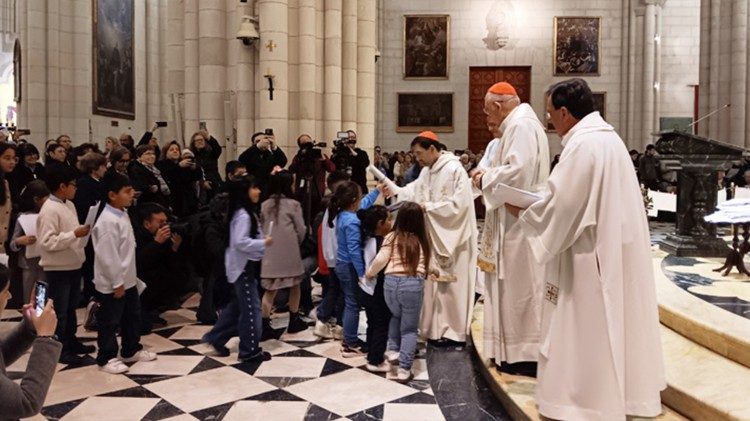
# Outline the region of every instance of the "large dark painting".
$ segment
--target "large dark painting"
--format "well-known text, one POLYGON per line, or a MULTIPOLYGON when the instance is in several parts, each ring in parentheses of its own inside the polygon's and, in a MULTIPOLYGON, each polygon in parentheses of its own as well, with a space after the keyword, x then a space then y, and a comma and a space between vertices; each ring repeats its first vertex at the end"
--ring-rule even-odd
POLYGON ((448 78, 449 55, 449 23, 450 17, 446 15, 413 15, 415 16, 404 16, 404 79, 443 79, 448 78))
POLYGON ((93 113, 97 114, 129 119, 135 119, 134 31, 134 0, 93 0, 93 113))
POLYGON ((437 132, 454 132, 453 113, 453 93, 398 93, 398 123, 397 132, 420 132, 426 130, 431 130, 437 132))
POLYGON ((600 17, 554 17, 554 76, 580 75, 598 76, 600 72, 600 17))

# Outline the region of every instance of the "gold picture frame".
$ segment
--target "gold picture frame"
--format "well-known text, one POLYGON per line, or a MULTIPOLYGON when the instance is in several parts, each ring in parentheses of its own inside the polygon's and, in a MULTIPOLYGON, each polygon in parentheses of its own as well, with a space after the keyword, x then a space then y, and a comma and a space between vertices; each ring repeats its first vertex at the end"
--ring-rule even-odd
POLYGON ((553 66, 553 76, 600 76, 601 72, 601 17, 575 16, 571 17, 554 17, 553 66))
POLYGON ((397 133, 418 133, 427 130, 435 132, 450 133, 454 132, 454 92, 398 92, 397 97, 397 133))
POLYGON ((407 80, 411 79, 432 80, 449 78, 450 54, 450 15, 433 15, 404 15, 403 20, 403 78, 407 80))

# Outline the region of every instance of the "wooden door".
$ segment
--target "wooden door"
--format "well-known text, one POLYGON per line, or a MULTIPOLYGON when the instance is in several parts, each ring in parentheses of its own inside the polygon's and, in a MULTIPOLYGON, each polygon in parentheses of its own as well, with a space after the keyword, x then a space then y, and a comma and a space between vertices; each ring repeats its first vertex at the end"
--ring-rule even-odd
POLYGON ((485 94, 492 85, 498 82, 505 81, 514 86, 522 103, 530 103, 531 77, 531 66, 505 66, 503 67, 470 67, 468 143, 469 149, 476 153, 484 149, 492 138, 491 133, 487 130, 486 117, 483 110, 485 94))

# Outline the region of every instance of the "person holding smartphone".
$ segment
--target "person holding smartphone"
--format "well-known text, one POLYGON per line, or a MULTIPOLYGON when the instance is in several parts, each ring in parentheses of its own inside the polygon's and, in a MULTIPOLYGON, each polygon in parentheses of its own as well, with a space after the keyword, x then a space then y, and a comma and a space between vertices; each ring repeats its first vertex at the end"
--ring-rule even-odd
POLYGON ((287 165, 288 159, 282 150, 277 146, 274 134, 272 129, 267 129, 263 132, 255 133, 252 137, 253 146, 250 147, 241 154, 238 159, 247 169, 249 174, 253 175, 261 188, 262 194, 262 200, 265 200, 267 191, 268 181, 272 172, 279 170, 287 165))
MULTIPOLYGON (((46 300, 46 297, 40 297, 46 304, 38 315, 35 309, 36 294, 32 294, 30 301, 22 307, 23 320, 10 333, 0 337, 0 420, 32 417, 40 412, 49 389, 62 348, 54 335, 57 324, 57 319, 52 300, 46 300), (6 367, 14 363, 32 347, 26 371, 19 384, 7 376, 6 367)), ((4 311, 8 302, 11 298, 8 268, 0 263, 0 314, 4 311)))

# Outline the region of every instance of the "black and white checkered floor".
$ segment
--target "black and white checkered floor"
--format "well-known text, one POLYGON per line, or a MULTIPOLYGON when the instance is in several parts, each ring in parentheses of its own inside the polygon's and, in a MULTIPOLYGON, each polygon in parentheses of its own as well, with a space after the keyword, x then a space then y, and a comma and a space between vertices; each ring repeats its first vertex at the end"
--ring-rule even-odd
MULTIPOLYGON (((365 357, 343 358, 340 353, 340 341, 318 342, 311 329, 294 335, 283 334, 280 339, 263 342, 263 347, 273 355, 273 360, 259 364, 237 363, 237 337, 229 342, 233 354, 226 358, 205 356, 210 351, 199 339, 211 326, 197 325, 194 312, 195 300, 189 300, 182 309, 164 313, 168 326, 142 338, 142 343, 150 350, 158 353, 158 360, 151 362, 140 362, 130 365, 130 371, 123 375, 111 375, 99 371, 92 356, 88 356, 84 365, 75 367, 59 364, 41 415, 31 419, 94 420, 208 420, 334 420, 338 419, 429 420, 444 419, 429 383, 424 347, 413 365, 415 378, 406 386, 365 370, 365 357)), ((0 335, 20 320, 20 312, 9 310, 1 314, 0 335)), ((28 355, 8 368, 9 373, 25 371, 28 355)), ((79 337, 95 340, 95 334, 80 329, 79 337)), ((287 321, 280 317, 272 322, 276 328, 285 326, 287 321)))

